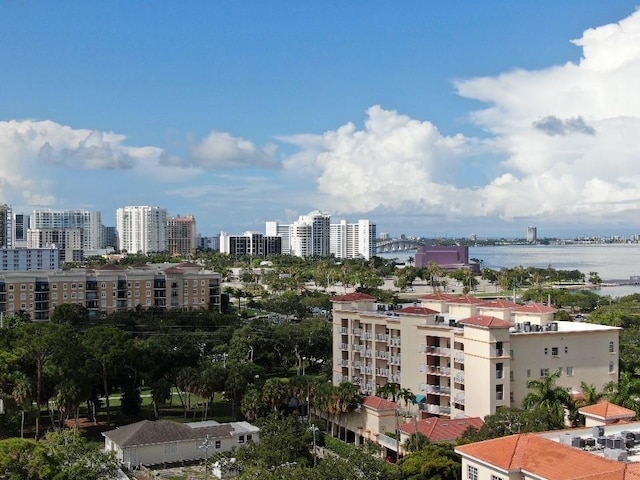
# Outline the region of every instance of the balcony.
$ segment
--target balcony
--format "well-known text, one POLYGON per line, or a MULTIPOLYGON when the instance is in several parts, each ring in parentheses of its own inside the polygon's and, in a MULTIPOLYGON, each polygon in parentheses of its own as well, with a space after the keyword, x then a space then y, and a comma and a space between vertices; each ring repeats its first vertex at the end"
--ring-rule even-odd
POLYGON ((466 383, 465 382, 465 377, 464 373, 459 373, 457 374, 456 374, 454 379, 455 383, 462 384, 466 383))
POLYGON ((387 377, 389 381, 397 383, 400 383, 400 374, 398 373, 394 374, 392 374, 387 377))
POLYGON ((428 373, 433 375, 446 376, 450 376, 451 372, 451 368, 447 367, 443 367, 435 365, 431 365, 421 364, 418 370, 422 373, 428 373))
POLYGON ((401 363, 401 356, 397 355, 398 356, 390 356, 389 359, 389 363, 392 365, 400 365, 401 363))
POLYGON ((464 356, 464 352, 463 352, 458 351, 454 352, 454 361, 458 363, 464 363, 465 358, 464 356))
MULTIPOLYGON (((351 346, 351 350, 354 351, 359 352, 363 352, 364 350, 364 346, 356 344, 352 344, 351 346)), ((340 344, 343 345, 347 345, 347 347, 343 348, 348 351, 348 344, 340 344)))
POLYGON ((457 404, 464 405, 465 403, 465 397, 464 393, 459 393, 454 396, 454 402, 457 404))
MULTIPOLYGON (((352 330, 352 334, 356 336, 360 336, 362 333, 362 329, 358 328, 353 328, 352 330)), ((346 328, 343 330, 347 330, 346 328)), ((346 333, 348 332, 344 332, 342 333, 346 333)))
POLYGON ((389 373, 389 369, 381 368, 376 368, 376 375, 379 376, 388 377, 389 373))
MULTIPOLYGON (((341 350, 345 351, 349 350, 349 345, 345 343, 342 343, 338 344, 338 349, 341 350)), ((352 345, 352 347, 356 347, 358 346, 352 345)))
POLYGON ((389 357, 389 352, 385 351, 376 351, 376 358, 381 359, 388 359, 389 357))
POLYGON ((503 379, 504 377, 504 371, 502 370, 496 370, 496 374, 495 378, 498 379, 503 379))
POLYGON ((348 333, 348 328, 346 327, 341 327, 340 329, 340 333, 343 335, 347 335, 348 333))
POLYGON ((352 361, 351 366, 352 364, 352 367, 360 369, 359 368, 361 367, 362 363, 361 361, 352 361))
POLYGON ((368 331, 367 332, 363 332, 361 336, 366 340, 372 340, 373 338, 373 333, 368 331))
POLYGON ((389 338, 389 335, 387 334, 376 334, 376 341, 387 342, 388 342, 389 338))
POLYGON ((400 346, 401 342, 400 337, 398 336, 392 336, 387 340, 388 346, 400 346))
POLYGON ((451 392, 451 388, 446 386, 435 385, 429 384, 422 384, 423 387, 422 391, 423 391, 430 394, 449 396, 451 392))
POLYGON ((348 367, 349 365, 349 360, 344 359, 339 362, 340 367, 341 366, 344 367, 348 367))
POLYGON ((420 404, 425 406, 424 407, 423 409, 429 413, 436 415, 450 415, 451 411, 451 408, 447 406, 444 406, 432 404, 420 404))
POLYGON ((502 357, 507 356, 507 351, 504 349, 495 349, 494 351, 494 355, 498 357, 502 357))

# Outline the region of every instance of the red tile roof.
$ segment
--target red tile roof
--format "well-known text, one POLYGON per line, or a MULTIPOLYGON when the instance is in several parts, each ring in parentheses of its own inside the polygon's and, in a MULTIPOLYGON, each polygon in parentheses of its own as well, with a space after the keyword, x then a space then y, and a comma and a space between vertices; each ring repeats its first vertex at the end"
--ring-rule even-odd
POLYGON ((606 419, 622 419, 635 417, 636 413, 635 411, 612 403, 607 401, 602 401, 596 404, 584 407, 579 409, 579 412, 585 415, 606 419))
POLYGON ((360 292, 355 292, 344 295, 330 298, 332 302, 339 302, 370 301, 374 301, 377 299, 370 295, 360 292))
POLYGON ((449 303, 456 304, 476 304, 474 305, 482 304, 486 301, 479 298, 467 295, 460 295, 458 296, 454 296, 449 302, 449 303))
POLYGON ((419 299, 423 300, 440 301, 450 301, 458 297, 457 295, 449 294, 442 292, 435 292, 433 293, 424 295, 419 297, 419 299))
POLYGON ((430 315, 437 314, 440 312, 424 307, 411 306, 409 307, 405 307, 395 311, 398 313, 407 314, 430 315))
POLYGON ((580 479, 597 480, 631 480, 639 472, 637 467, 630 468, 627 473, 627 464, 608 459, 531 434, 520 434, 456 447, 456 451, 466 457, 470 457, 481 462, 488 463, 504 470, 520 470, 548 480, 576 480, 580 479))
POLYGON ((515 325, 513 322, 502 320, 495 317, 484 315, 479 315, 477 316, 471 317, 460 320, 463 325, 469 325, 478 327, 489 328, 509 328, 515 325))
POLYGON ((539 303, 532 303, 524 305, 519 305, 517 309, 514 309, 515 311, 525 313, 533 313, 537 314, 544 313, 556 313, 558 309, 539 303))
POLYGON ((414 434, 416 430, 416 423, 418 432, 425 436, 432 442, 449 442, 457 440, 470 427, 480 429, 484 424, 483 420, 478 417, 455 419, 447 419, 436 417, 431 417, 426 419, 415 422, 411 422, 405 423, 400 426, 400 430, 408 435, 414 434))
POLYGON ((380 411, 383 410, 395 410, 398 408, 398 404, 380 397, 374 396, 367 396, 364 400, 363 405, 374 410, 380 411))
POLYGON ((522 306, 522 305, 517 304, 508 300, 502 299, 494 299, 492 300, 485 300, 482 306, 487 308, 510 309, 518 308, 522 306))

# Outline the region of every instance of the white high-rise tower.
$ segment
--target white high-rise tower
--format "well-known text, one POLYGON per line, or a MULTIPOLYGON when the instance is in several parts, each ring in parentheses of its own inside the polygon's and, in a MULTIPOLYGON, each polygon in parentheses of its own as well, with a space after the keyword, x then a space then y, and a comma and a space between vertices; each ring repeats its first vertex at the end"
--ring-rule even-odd
POLYGON ((118 246, 121 251, 125 250, 130 253, 136 253, 140 252, 144 254, 167 251, 168 246, 167 241, 167 225, 168 217, 167 210, 162 208, 150 206, 127 206, 116 210, 117 222, 118 246))

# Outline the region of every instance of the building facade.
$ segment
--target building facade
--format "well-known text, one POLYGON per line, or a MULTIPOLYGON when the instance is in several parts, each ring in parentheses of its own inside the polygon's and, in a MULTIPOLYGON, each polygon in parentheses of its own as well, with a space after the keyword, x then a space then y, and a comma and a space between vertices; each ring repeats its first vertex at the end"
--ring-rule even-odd
POLYGON ((337 258, 363 258, 367 260, 376 255, 376 225, 367 220, 360 220, 356 223, 348 223, 345 219, 339 223, 330 225, 330 253, 337 258))
POLYGON ((434 263, 446 270, 454 270, 462 268, 472 270, 473 272, 480 273, 480 264, 474 261, 470 261, 469 254, 469 246, 422 246, 417 249, 414 260, 416 268, 428 268, 430 263, 434 263))
POLYGON ((0 271, 5 272, 22 272, 58 269, 60 264, 60 254, 58 248, 29 248, 7 249, 0 249, 0 271))
POLYGON ((83 249, 83 230, 79 228, 63 228, 61 229, 29 229, 27 233, 27 247, 31 249, 57 249, 60 255, 60 262, 80 262, 84 260, 83 249))
POLYGON ((30 227, 30 215, 23 213, 14 213, 13 218, 13 246, 17 248, 27 247, 27 233, 30 227))
POLYGON ((151 265, 146 268, 126 269, 115 266, 105 266, 91 270, 79 269, 62 271, 56 270, 33 273, 27 271, 0 274, 0 312, 9 315, 23 310, 35 320, 48 320, 57 305, 65 303, 75 303, 86 307, 92 317, 135 308, 139 306, 143 308, 174 309, 202 308, 219 311, 220 307, 220 274, 202 269, 200 265, 188 263, 176 264, 151 265))
POLYGON ((537 241, 537 227, 535 226, 529 226, 527 229, 527 242, 532 243, 536 243, 537 241))
POLYGON ((363 394, 374 394, 378 388, 388 382, 394 382, 412 390, 418 397, 420 411, 424 414, 451 417, 482 417, 493 414, 499 406, 519 406, 528 392, 527 382, 559 370, 562 375, 556 384, 578 392, 583 381, 601 390, 605 384, 618 378, 619 328, 585 323, 554 321, 555 309, 538 304, 520 305, 503 301, 484 301, 470 297, 441 294, 423 296, 421 304, 394 310, 376 304, 374 298, 360 292, 333 298, 333 335, 334 341, 333 382, 351 381, 358 384, 363 394))
POLYGON ((272 255, 281 255, 282 238, 278 236, 266 236, 260 233, 254 232, 247 232, 243 235, 229 235, 221 231, 220 240, 220 252, 235 256, 266 257, 272 255))
POLYGON ((11 206, 4 204, 0 204, 0 248, 13 248, 13 242, 12 221, 13 219, 11 206))
POLYGON ((102 232, 101 213, 97 211, 75 210, 34 210, 30 219, 30 228, 35 229, 71 229, 78 228, 83 231, 82 250, 95 250, 103 247, 102 232))
POLYGON ((180 255, 184 257, 194 254, 197 248, 196 227, 196 221, 195 217, 191 215, 184 217, 178 216, 169 218, 167 226, 167 240, 169 253, 173 255, 180 255))
POLYGON ((128 206, 117 209, 116 215, 117 225, 118 247, 120 251, 126 251, 130 253, 138 253, 147 254, 167 251, 168 247, 167 238, 168 215, 166 209, 153 206, 128 206))
POLYGON ((281 237, 281 252, 283 255, 287 255, 291 254, 290 238, 291 232, 291 226, 287 224, 281 224, 276 221, 270 221, 266 223, 265 234, 269 237, 281 237))

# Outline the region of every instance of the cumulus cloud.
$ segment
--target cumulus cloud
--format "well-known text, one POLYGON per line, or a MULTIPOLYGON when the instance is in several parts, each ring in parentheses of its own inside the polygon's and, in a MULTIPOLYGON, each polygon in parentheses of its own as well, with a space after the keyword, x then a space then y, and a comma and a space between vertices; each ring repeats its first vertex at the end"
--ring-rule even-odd
POLYGON ((277 149, 276 144, 269 144, 260 148, 255 145, 250 141, 224 132, 212 131, 202 140, 191 145, 189 155, 183 163, 188 165, 206 170, 229 168, 278 168, 280 165, 276 157, 277 149))
POLYGON ((640 74, 640 11, 619 22, 588 30, 572 43, 583 49, 581 61, 530 71, 519 69, 491 77, 480 77, 454 82, 460 96, 484 102, 486 107, 471 113, 468 119, 488 132, 488 138, 474 139, 459 135, 445 135, 430 121, 414 119, 376 105, 367 111, 364 129, 358 129, 352 122, 318 136, 293 136, 282 138, 300 149, 283 164, 289 170, 303 169, 317 174, 317 190, 328 197, 326 208, 354 212, 394 211, 400 213, 410 212, 453 217, 478 216, 496 216, 504 219, 537 218, 564 221, 587 217, 597 221, 619 220, 636 214, 640 206, 639 157, 636 140, 640 127, 640 91, 635 87, 640 74), (468 182, 474 187, 463 187, 446 174, 456 170, 458 176, 470 170, 473 155, 482 155, 484 164, 495 174, 482 182, 468 182))

